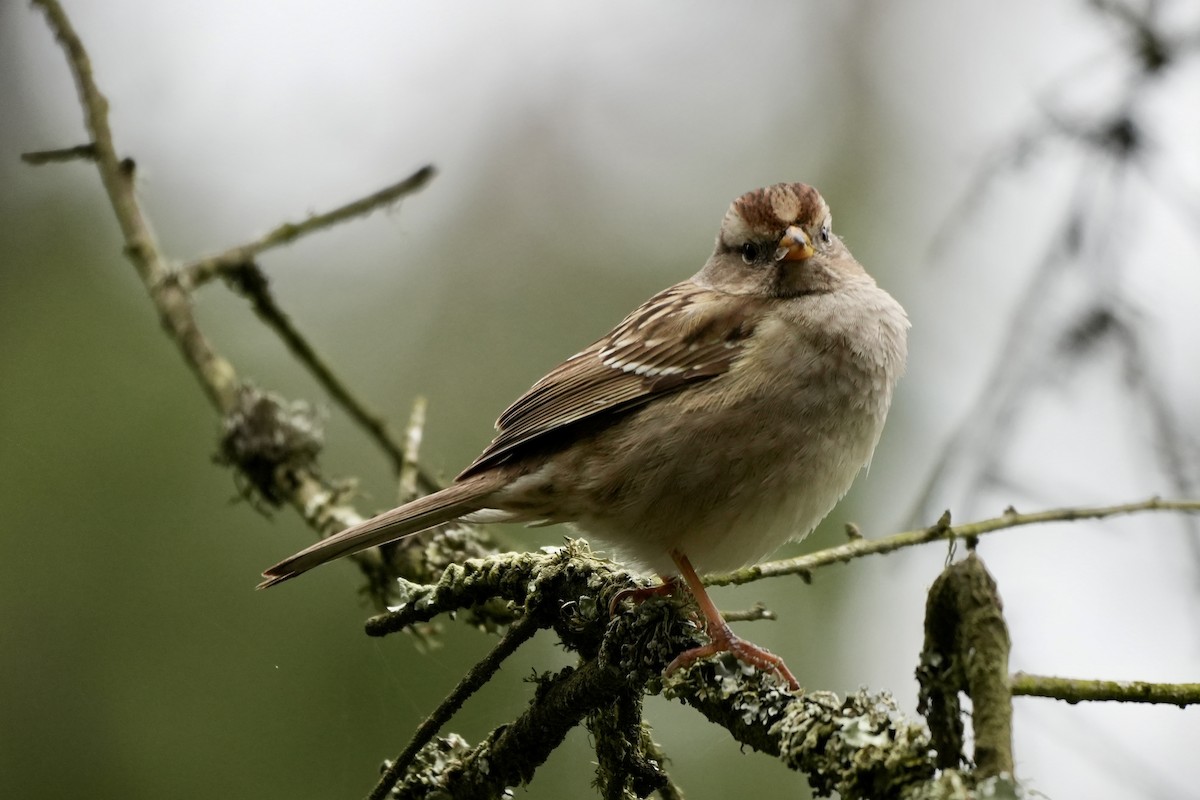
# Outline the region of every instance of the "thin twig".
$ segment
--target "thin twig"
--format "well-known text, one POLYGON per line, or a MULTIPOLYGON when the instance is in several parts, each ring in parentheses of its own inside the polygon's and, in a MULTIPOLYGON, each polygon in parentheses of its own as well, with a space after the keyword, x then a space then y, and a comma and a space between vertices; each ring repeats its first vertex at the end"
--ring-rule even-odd
MULTIPOLYGON (((398 476, 406 461, 404 448, 392 434, 384 417, 369 409, 334 372, 332 368, 294 324, 289 316, 275 300, 265 275, 256 264, 248 262, 225 274, 233 288, 249 300, 255 313, 264 324, 278 335, 295 358, 308 370, 327 393, 368 435, 384 452, 391 462, 394 471, 398 476)), ((422 491, 431 492, 439 488, 435 480, 418 468, 416 478, 422 491)))
POLYGON ((526 614, 513 623, 501 641, 479 662, 467 672, 454 689, 418 728, 407 746, 394 761, 389 764, 379 781, 368 796, 368 800, 383 800, 403 776, 419 751, 437 734, 440 729, 461 707, 463 703, 494 675, 505 659, 536 633, 540 626, 533 614, 526 614))
POLYGON ((292 243, 301 237, 358 217, 365 216, 378 209, 392 204, 405 197, 420 190, 434 177, 436 170, 432 165, 426 165, 404 179, 381 190, 327 212, 313 215, 300 222, 284 223, 257 240, 231 248, 222 253, 192 262, 181 269, 181 279, 188 288, 198 287, 225 272, 238 269, 265 251, 292 243))
POLYGON ((1180 707, 1200 704, 1200 683, 1156 683, 1141 681, 1122 681, 1087 679, 1078 679, 1037 675, 1019 672, 1011 677, 1011 690, 1013 695, 1031 696, 1058 699, 1073 704, 1083 701, 1108 701, 1176 705, 1180 707))
POLYGON ((773 621, 778 619, 776 613, 759 602, 750 608, 741 610, 729 611, 722 611, 722 615, 727 622, 744 621, 757 621, 768 620, 773 621))
POLYGON ((787 575, 804 575, 815 569, 837 563, 845 563, 864 556, 882 554, 934 541, 968 539, 1015 527, 1054 522, 1093 519, 1151 511, 1170 511, 1184 513, 1200 513, 1200 500, 1169 501, 1155 497, 1142 501, 1109 506, 1087 507, 1068 507, 1025 514, 1009 511, 999 517, 951 527, 947 513, 939 524, 928 528, 908 531, 880 539, 857 540, 799 557, 763 563, 725 574, 707 576, 704 583, 715 586, 749 583, 763 578, 787 575))
MULTIPOLYGON (((1004 340, 968 414, 964 415, 955 426, 912 505, 907 519, 912 523, 933 512, 936 495, 945 491, 951 477, 966 483, 964 496, 973 497, 990 473, 998 471, 1003 459, 1003 444, 1011 438, 1010 431, 1029 393, 1026 388, 1059 373, 1047 367, 1056 356, 1042 345, 1070 324, 1047 311, 1047 305, 1057 296, 1055 289, 1070 275, 1064 268, 1076 251, 1080 215, 1070 214, 1058 226, 1051 243, 1045 249, 1020 297, 1010 312, 1004 340), (1040 331, 1032 337, 1030 331, 1040 331)), ((1095 172, 1085 171, 1077 177, 1072 192, 1078 207, 1094 202, 1099 194, 1094 185, 1100 178, 1095 172)))
POLYGON ((398 476, 398 502, 405 503, 415 499, 419 494, 418 483, 419 478, 423 483, 430 480, 423 476, 418 462, 418 456, 423 436, 427 403, 423 396, 419 396, 414 399, 405 435, 403 450, 403 457, 398 476))
POLYGON ((72 147, 22 153, 20 158, 24 163, 37 166, 52 163, 58 163, 79 160, 93 160, 97 157, 94 143, 89 143, 72 147))

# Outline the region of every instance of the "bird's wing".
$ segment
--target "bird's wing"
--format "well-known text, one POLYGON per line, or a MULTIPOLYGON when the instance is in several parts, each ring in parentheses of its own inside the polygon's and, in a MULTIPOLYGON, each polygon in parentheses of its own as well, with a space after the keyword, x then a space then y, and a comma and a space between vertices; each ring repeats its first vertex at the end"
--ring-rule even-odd
POLYGON ((762 314, 762 301, 742 296, 739 303, 730 303, 727 295, 686 281, 663 291, 629 314, 612 332, 552 370, 502 413, 496 424, 498 435, 479 457, 459 475, 460 480, 506 461, 523 447, 535 442, 542 444, 549 436, 583 420, 599 420, 602 415, 615 416, 694 382, 711 379, 726 372, 741 353, 762 314))

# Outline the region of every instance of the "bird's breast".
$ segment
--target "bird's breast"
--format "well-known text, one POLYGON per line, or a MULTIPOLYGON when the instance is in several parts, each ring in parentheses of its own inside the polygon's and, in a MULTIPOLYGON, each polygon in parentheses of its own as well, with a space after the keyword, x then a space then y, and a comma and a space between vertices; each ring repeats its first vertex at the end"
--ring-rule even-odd
POLYGON ((664 573, 671 572, 670 549, 682 550, 700 572, 726 571, 763 559, 787 540, 807 535, 845 494, 856 475, 869 460, 880 435, 895 384, 903 370, 907 321, 898 304, 873 284, 857 296, 821 303, 799 302, 760 323, 743 356, 722 376, 694 385, 634 412, 605 438, 605 450, 572 466, 592 490, 586 512, 574 516, 580 527, 615 546, 618 556, 664 573))

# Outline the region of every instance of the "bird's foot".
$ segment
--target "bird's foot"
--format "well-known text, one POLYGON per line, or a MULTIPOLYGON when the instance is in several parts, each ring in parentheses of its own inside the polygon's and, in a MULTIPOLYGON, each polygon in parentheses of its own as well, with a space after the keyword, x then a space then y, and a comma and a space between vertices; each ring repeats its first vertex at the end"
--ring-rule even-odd
POLYGON ((609 606, 609 617, 615 616, 621 604, 628 600, 636 606, 654 597, 665 597, 676 593, 678 586, 678 579, 674 577, 663 578, 663 582, 656 586, 627 588, 619 591, 612 597, 609 606))
POLYGON ((702 659, 725 652, 731 652, 740 662, 753 666, 761 671, 774 673, 788 684, 789 688, 794 692, 800 692, 800 685, 780 657, 763 648, 736 636, 727 626, 723 626, 723 630, 718 630, 709 644, 687 650, 681 653, 673 659, 664 671, 664 675, 668 675, 681 668, 689 666, 702 659))

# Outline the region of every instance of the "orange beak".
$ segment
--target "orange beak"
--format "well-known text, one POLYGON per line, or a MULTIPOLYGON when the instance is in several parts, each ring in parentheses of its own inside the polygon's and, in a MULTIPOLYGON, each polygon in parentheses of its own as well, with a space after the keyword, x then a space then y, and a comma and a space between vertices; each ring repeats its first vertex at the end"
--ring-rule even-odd
POLYGON ((777 260, 802 261, 809 259, 814 255, 814 249, 805 231, 796 226, 789 226, 780 242, 780 249, 777 255, 777 260))

